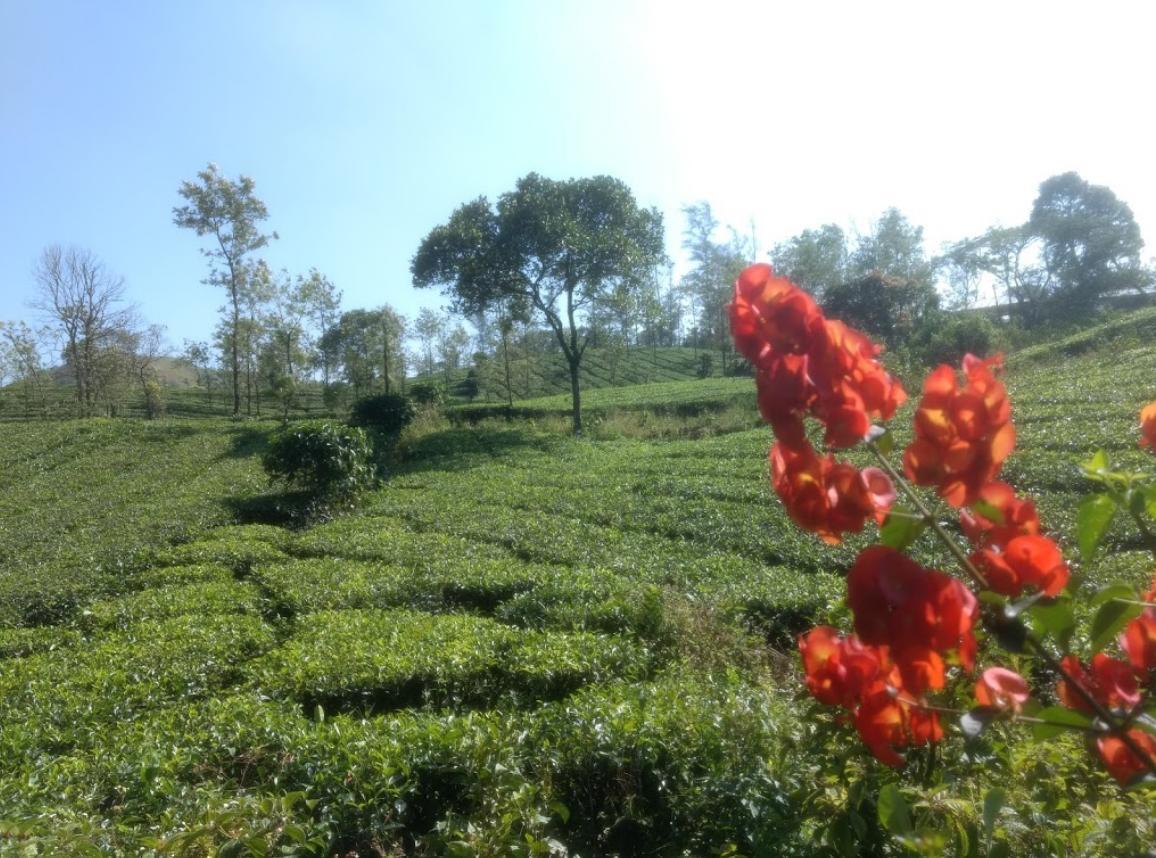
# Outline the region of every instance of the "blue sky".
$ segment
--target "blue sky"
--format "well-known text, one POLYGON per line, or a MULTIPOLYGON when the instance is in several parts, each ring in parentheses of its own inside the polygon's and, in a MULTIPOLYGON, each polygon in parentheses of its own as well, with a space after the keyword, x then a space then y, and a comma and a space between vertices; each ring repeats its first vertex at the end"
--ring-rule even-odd
POLYGON ((31 319, 32 266, 44 245, 68 242, 89 248, 121 275, 145 319, 167 325, 169 341, 209 337, 223 296, 200 283, 206 272, 197 237, 171 225, 177 187, 212 160, 229 176, 252 175, 280 238, 265 254, 272 266, 298 273, 317 266, 344 291, 346 308, 389 302, 409 315, 441 298, 409 286, 408 263, 421 238, 461 203, 484 193, 494 198, 531 170, 556 178, 607 173, 627 181, 640 201, 666 213, 669 251, 677 257, 682 204, 706 198, 721 218, 745 229, 752 218, 763 247, 825 221, 864 228, 887 206, 896 205, 925 228, 930 249, 998 222, 1022 222, 1044 177, 1070 169, 1111 188, 1133 207, 1145 236, 1156 241, 1156 173, 1150 92, 1156 66, 1150 40, 1155 16, 1144 4, 680 3, 675 0, 476 2, 73 2, 0 0, 0 319, 31 319))

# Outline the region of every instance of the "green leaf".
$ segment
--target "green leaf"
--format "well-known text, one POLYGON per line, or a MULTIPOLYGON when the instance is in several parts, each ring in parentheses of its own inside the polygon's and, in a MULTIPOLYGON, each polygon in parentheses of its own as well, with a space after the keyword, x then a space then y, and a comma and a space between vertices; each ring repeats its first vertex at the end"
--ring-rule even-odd
POLYGON ((903 551, 913 543, 926 528, 926 522, 920 517, 901 507, 893 509, 884 523, 880 531, 880 540, 882 544, 899 551, 903 551))
POLYGON ((993 844, 988 853, 988 858, 1008 858, 1010 855, 1010 848, 1006 841, 1000 841, 994 844, 993 844))
POLYGON ((1099 607, 1091 625, 1091 645, 1093 654, 1098 652, 1111 642, 1128 622, 1140 614, 1142 607, 1138 604, 1115 600, 1105 602, 1099 607))
POLYGON ((1035 717, 1050 723, 1036 724, 1032 725, 1033 736, 1037 739, 1047 739, 1059 734, 1069 728, 1076 728, 1081 729, 1091 727, 1092 721, 1090 717, 1080 712, 1061 706, 1052 706, 1040 710, 1035 717))
POLYGON ((887 830, 896 835, 905 835, 913 832, 913 826, 908 805, 899 790, 896 784, 892 783, 884 786, 880 791, 878 801, 878 817, 880 822, 887 830))
POLYGON ((1059 643, 1061 648, 1066 650, 1074 632, 1076 623, 1071 598, 1062 597, 1045 603, 1037 603, 1028 610, 1028 615, 1039 632, 1045 635, 1050 635, 1059 643))
POLYGON ((1156 483, 1137 490, 1143 495, 1146 514, 1151 518, 1156 519, 1156 483))
POLYGON ((1003 512, 1000 508, 982 500, 978 500, 972 507, 972 510, 998 526, 1004 524, 1004 516, 1003 512))
POLYGON ((1106 452, 1102 449, 1097 451, 1091 459, 1081 465, 1087 476, 1092 476, 1107 470, 1110 466, 1106 452))
POLYGON ((894 451, 894 438, 890 431, 884 427, 878 426, 872 426, 868 432, 867 439, 874 442, 882 456, 888 456, 894 451))
POLYGON ((1097 494, 1086 497, 1080 504, 1077 519, 1077 537, 1081 558, 1085 563, 1090 561, 1107 530, 1117 509, 1117 504, 1113 498, 1105 494, 1097 494))
POLYGON ((1006 801, 1006 794, 1004 790, 998 787, 994 787, 985 794, 983 809, 984 836, 990 850, 992 836, 994 831, 994 825, 999 813, 1006 801))
POLYGON ((1132 587, 1122 584, 1112 584, 1100 588, 1093 596, 1090 601, 1091 607, 1096 607, 1112 600, 1120 599, 1131 600, 1135 598, 1135 592, 1132 587))

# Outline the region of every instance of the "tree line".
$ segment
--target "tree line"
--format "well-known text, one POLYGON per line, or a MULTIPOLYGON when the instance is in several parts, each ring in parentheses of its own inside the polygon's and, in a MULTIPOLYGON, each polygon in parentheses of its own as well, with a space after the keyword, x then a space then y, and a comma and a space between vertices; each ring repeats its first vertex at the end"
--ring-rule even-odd
MULTIPOLYGON (((755 237, 719 223, 707 201, 683 207, 686 271, 676 280, 665 247, 663 220, 657 209, 641 207, 625 183, 607 176, 557 181, 530 173, 494 203, 483 197, 463 204, 424 238, 410 263, 414 286, 441 288, 451 304, 450 314, 424 309, 410 320, 389 305, 342 310, 342 293, 321 271, 273 271, 259 253, 279 236, 263 229, 269 215, 250 177, 229 179, 212 163, 180 187, 172 222, 200 237, 208 271, 203 282, 226 294, 219 321, 210 338, 185 342, 180 357, 193 371, 206 401, 220 400, 233 415, 261 415, 271 409, 285 418, 310 397, 332 412, 375 392, 404 392, 408 378, 457 382, 456 394, 512 400, 530 393, 530 368, 546 351, 562 355, 571 391, 575 431, 581 431, 580 368, 588 347, 601 349, 613 370, 617 356, 635 347, 688 346, 704 351, 704 374, 744 372, 730 345, 725 307, 736 274, 759 255, 755 237)), ((1109 190, 1068 172, 1045 180, 1025 222, 949 243, 935 256, 926 252, 922 229, 892 207, 866 231, 849 235, 836 223, 811 228, 774 245, 768 255, 774 267, 816 296, 826 310, 896 347, 953 335, 943 311, 983 308, 987 322, 1025 327, 1085 320, 1109 298, 1151 292, 1154 272, 1141 260, 1142 240, 1131 210, 1109 190)), ((34 268, 36 310, 45 327, 0 322, 0 383, 9 384, 31 414, 56 382, 43 355, 55 353, 72 390, 76 415, 111 413, 130 390, 144 403, 147 416, 163 414, 165 397, 156 368, 165 348, 161 328, 145 324, 124 298, 124 283, 86 249, 54 246, 44 250, 34 268)))

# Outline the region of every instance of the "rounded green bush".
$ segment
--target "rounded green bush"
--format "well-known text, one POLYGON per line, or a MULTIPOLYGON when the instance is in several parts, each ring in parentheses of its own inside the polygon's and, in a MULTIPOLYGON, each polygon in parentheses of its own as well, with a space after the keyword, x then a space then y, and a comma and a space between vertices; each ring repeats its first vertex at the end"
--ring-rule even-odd
POLYGON ((409 386, 409 397, 415 402, 422 405, 439 406, 443 404, 445 397, 445 390, 443 386, 434 382, 415 382, 409 386))
POLYGON ((320 497, 348 497, 373 486, 375 478, 371 447, 364 429, 324 422, 291 425, 278 432, 273 438, 262 462, 264 469, 271 479, 283 482, 292 487, 320 497))
POLYGON ((360 399, 353 405, 349 422, 353 426, 369 428, 391 436, 399 435, 402 431, 414 418, 416 411, 413 401, 401 394, 382 394, 360 399))

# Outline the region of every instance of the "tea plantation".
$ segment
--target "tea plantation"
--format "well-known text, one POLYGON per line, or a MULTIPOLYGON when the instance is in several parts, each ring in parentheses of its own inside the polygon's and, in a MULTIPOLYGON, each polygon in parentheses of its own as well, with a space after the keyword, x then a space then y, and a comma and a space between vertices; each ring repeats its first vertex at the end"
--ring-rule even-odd
MULTIPOLYGON (((820 620, 841 620, 842 574, 870 533, 833 550, 791 526, 767 486, 768 430, 746 430, 692 440, 605 438, 578 441, 518 422, 440 429, 406 439, 389 479, 358 508, 301 530, 253 522, 267 488, 257 459, 272 423, 99 421, 5 426, 0 458, 0 855, 774 855, 905 854, 879 825, 874 800, 880 784, 897 780, 862 751, 845 753, 850 737, 804 697, 791 652, 795 634, 820 620)), ((907 796, 927 831, 925 850, 961 855, 1140 854, 1156 839, 1152 792, 1124 792, 1090 765, 1076 738, 1028 748, 1007 735, 967 744, 956 734, 950 778, 924 759, 926 787, 907 796), (985 819, 984 798, 994 786, 1005 790, 1003 807, 985 819)), ((1036 353, 1012 361, 1008 376, 1020 441, 1005 476, 1038 497, 1042 518, 1070 550, 1076 505, 1085 490, 1077 464, 1099 446, 1120 465, 1153 466, 1134 441, 1137 410, 1156 395, 1152 336, 1125 336, 1110 347, 1036 353)), ((1112 530, 1102 563, 1076 570, 1077 594, 1110 577, 1143 582, 1153 567, 1125 523, 1112 530)), ((741 380, 708 380, 636 389, 640 401, 690 403, 745 396, 741 380)), ((894 421, 899 441, 906 440, 906 410, 894 421)), ((601 394, 627 403, 630 387, 601 394)))

